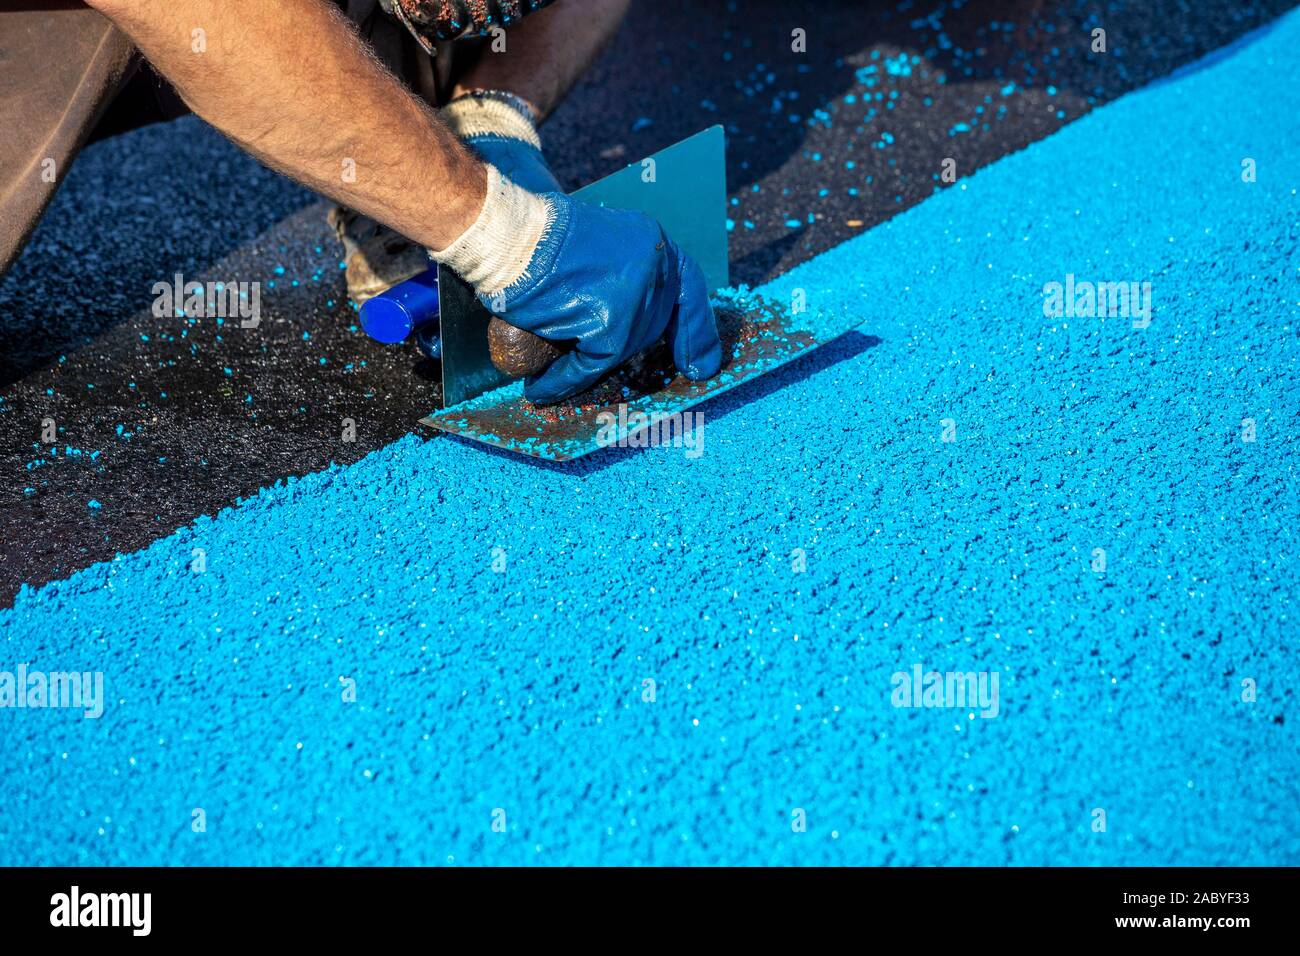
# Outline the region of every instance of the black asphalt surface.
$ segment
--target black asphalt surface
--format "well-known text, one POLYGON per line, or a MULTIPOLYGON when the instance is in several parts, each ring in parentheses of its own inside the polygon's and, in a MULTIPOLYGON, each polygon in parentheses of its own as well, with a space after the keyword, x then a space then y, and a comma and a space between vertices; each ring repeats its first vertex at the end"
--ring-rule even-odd
MULTIPOLYGON (((433 368, 411 348, 379 346, 358 331, 320 199, 262 167, 193 117, 98 141, 79 157, 28 248, 0 284, 0 602, 8 605, 21 584, 38 585, 149 542, 282 478, 350 462, 416 428, 416 420, 437 404, 433 368), (154 285, 180 273, 187 280, 263 283, 259 327, 153 314, 154 285), (52 418, 57 441, 42 441, 52 418)), ((959 177, 1049 134, 1092 108, 1176 70, 1283 12, 1293 3, 1161 2, 1099 5, 1027 0, 999 3, 671 3, 638 4, 615 43, 542 132, 560 181, 573 189, 716 122, 727 128, 733 282, 755 285, 923 200, 936 189, 943 160, 952 159, 959 177), (1090 50, 1097 28, 1106 30, 1107 52, 1090 50), (806 52, 791 50, 794 30, 805 30, 806 52)))

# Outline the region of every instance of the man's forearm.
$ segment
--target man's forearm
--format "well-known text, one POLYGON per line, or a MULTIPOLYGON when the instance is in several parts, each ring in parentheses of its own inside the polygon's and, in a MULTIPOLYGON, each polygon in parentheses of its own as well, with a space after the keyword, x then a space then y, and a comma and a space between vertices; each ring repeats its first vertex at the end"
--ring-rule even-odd
POLYGON ((157 70, 170 81, 194 112, 267 164, 332 199, 368 215, 429 248, 444 249, 472 225, 482 206, 486 188, 486 170, 434 116, 372 57, 333 4, 317 0, 87 0, 127 33, 157 70))
POLYGON ((504 52, 494 52, 489 41, 478 57, 466 70, 457 74, 453 95, 476 88, 505 90, 525 98, 545 119, 589 67, 616 32, 629 6, 629 0, 563 0, 523 19, 506 31, 504 52))

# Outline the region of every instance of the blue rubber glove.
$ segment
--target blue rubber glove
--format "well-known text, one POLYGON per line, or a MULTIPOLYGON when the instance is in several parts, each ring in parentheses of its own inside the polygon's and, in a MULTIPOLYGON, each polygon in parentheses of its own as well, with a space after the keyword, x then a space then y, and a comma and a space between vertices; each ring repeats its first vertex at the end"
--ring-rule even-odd
POLYGON ((481 91, 456 98, 438 112, 447 127, 487 163, 492 165, 516 184, 534 193, 560 191, 560 185, 551 172, 541 151, 541 142, 528 107, 511 94, 498 91, 481 91))
POLYGON ((678 370, 692 380, 709 379, 721 369, 721 345, 702 269, 670 240, 657 222, 638 212, 605 208, 576 201, 556 191, 541 197, 553 206, 554 216, 537 245, 522 276, 497 296, 480 299, 510 324, 551 340, 577 340, 575 349, 557 359, 544 373, 525 379, 525 398, 537 404, 552 404, 591 387, 607 373, 666 334, 678 370))
POLYGON ((503 174, 521 187, 535 193, 559 192, 562 188, 549 168, 540 149, 519 139, 494 135, 469 136, 463 141, 486 162, 496 167, 503 174))

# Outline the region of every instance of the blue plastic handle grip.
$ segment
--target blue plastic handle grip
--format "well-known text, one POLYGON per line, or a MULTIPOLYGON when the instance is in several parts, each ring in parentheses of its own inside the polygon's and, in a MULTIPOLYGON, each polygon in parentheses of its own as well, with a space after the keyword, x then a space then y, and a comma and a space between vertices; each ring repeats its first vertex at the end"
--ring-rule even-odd
POLYGON ((413 333, 438 321, 438 301, 437 268, 431 268, 366 301, 360 308, 360 323, 367 335, 380 342, 395 343, 404 341, 413 333))

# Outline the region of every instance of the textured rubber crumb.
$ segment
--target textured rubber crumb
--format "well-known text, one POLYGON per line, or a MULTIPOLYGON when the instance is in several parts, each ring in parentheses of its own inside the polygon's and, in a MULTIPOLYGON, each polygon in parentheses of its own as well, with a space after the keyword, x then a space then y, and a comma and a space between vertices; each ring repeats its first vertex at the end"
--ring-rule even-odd
POLYGON ((22 595, 0 619, 0 665, 104 671, 109 703, 98 721, 60 710, 2 711, 0 863, 1291 864, 1300 862, 1300 758, 1296 746, 1297 289, 1300 20, 1293 14, 1208 64, 1114 103, 759 290, 782 302, 803 290, 811 321, 860 314, 862 330, 707 406, 703 456, 677 449, 611 450, 570 466, 546 466, 454 440, 408 437, 352 465, 284 483, 136 553, 22 595), (1000 715, 891 707, 891 674, 922 667, 998 673, 1000 715), (1153 322, 1043 315, 1044 283, 1082 280, 1152 282, 1153 322), (1258 181, 1242 182, 1242 159, 1255 160, 1258 181), (1242 702, 1244 678, 1258 682, 1258 700, 1242 702), (806 812, 807 832, 791 832, 794 810, 806 812))

